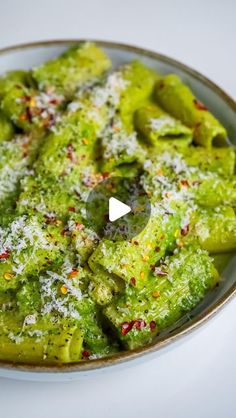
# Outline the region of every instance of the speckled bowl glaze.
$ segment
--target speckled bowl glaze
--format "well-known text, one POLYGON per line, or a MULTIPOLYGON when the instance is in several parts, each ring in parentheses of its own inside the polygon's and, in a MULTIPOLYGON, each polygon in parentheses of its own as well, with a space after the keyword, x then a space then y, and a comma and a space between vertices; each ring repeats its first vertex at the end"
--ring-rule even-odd
MULTIPOLYGON (((189 315, 184 317, 170 329, 157 338, 150 344, 135 350, 122 352, 111 357, 78 363, 53 366, 47 366, 13 363, 15 362, 0 362, 0 376, 22 379, 44 381, 59 381, 77 379, 106 370, 113 370, 115 366, 120 368, 139 361, 145 361, 167 350, 172 349, 185 339, 179 340, 204 323, 219 311, 236 293, 236 255, 222 274, 220 285, 206 297, 202 303, 189 315)), ((219 119, 228 130, 230 140, 236 144, 236 103, 216 85, 202 75, 181 63, 163 55, 147 50, 128 45, 111 42, 93 40, 104 49, 111 58, 114 68, 136 58, 163 74, 175 72, 190 86, 195 93, 219 119)), ((28 69, 58 55, 71 45, 84 40, 66 40, 39 42, 15 46, 0 50, 0 73, 15 69, 28 69)))

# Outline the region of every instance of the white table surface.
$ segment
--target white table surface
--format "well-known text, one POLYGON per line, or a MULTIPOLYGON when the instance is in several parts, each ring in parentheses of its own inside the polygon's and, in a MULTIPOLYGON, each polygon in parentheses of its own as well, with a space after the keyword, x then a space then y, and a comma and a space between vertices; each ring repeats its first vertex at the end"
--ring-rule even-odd
MULTIPOLYGON (((137 365, 68 383, 46 383, 24 382, 0 379, 0 418, 78 418, 139 418, 143 417, 180 418, 222 417, 231 418, 236 417, 236 401, 235 396, 236 374, 235 358, 236 346, 236 324, 235 320, 236 298, 212 320, 189 338, 166 352, 159 352, 157 358, 137 365)), ((44 39, 69 38, 95 38, 119 41, 138 45, 164 53, 182 61, 206 75, 226 90, 232 97, 236 98, 236 55, 235 51, 236 35, 236 0, 124 0, 36 0, 0 0, 0 47, 18 43, 44 39)))

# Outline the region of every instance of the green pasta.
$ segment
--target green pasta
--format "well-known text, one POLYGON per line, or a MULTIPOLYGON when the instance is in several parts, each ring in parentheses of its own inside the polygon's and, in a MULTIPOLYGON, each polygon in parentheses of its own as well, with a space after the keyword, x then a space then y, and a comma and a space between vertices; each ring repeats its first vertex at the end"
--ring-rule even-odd
POLYGON ((63 94, 68 98, 74 95, 79 86, 95 77, 99 76, 110 67, 110 60, 101 49, 92 43, 87 42, 77 45, 66 51, 59 57, 53 60, 48 61, 40 66, 33 69, 32 75, 41 90, 46 91, 52 89, 59 94, 63 94))
POLYGON ((155 265, 168 250, 171 250, 176 239, 176 231, 180 227, 181 217, 181 211, 177 210, 175 215, 166 215, 164 226, 161 222, 162 220, 162 215, 152 216, 147 226, 137 238, 131 241, 113 242, 106 240, 102 241, 89 259, 89 264, 94 273, 102 269, 119 277, 129 283, 135 280, 136 286, 141 288, 145 283, 145 279, 151 266, 155 265))
POLYGON ((10 92, 13 87, 17 85, 23 85, 27 86, 30 82, 30 76, 28 72, 23 70, 14 70, 16 71, 11 71, 7 72, 4 76, 0 77, 0 102, 8 92, 10 92))
POLYGON ((45 221, 36 216, 29 218, 24 215, 14 219, 8 226, 1 229, 0 246, 1 261, 0 266, 0 290, 4 290, 19 287, 20 282, 25 279, 25 275, 30 274, 38 274, 40 270, 51 264, 56 259, 63 259, 65 256, 65 252, 67 237, 61 234, 62 226, 44 224, 45 221))
POLYGON ((180 120, 189 127, 193 129, 193 135, 196 143, 205 147, 211 147, 212 144, 221 145, 227 145, 227 133, 224 127, 220 123, 208 110, 203 103, 198 100, 187 85, 185 85, 177 75, 167 75, 167 76, 158 80, 155 90, 155 97, 158 103, 169 113, 180 120))
POLYGON ((162 76, 137 60, 125 63, 120 68, 113 68, 109 57, 95 43, 83 42, 73 46, 60 55, 28 71, 11 71, 0 77, 0 360, 21 363, 58 365, 83 361, 90 361, 149 344, 189 319, 194 309, 221 280, 221 276, 233 258, 236 250, 236 195, 235 150, 228 141, 226 129, 195 96, 177 75, 162 76), (110 219, 110 196, 128 205, 130 210, 120 221, 110 219), (100 200, 92 199, 94 191, 100 200))
POLYGON ((13 137, 14 133, 14 129, 13 125, 1 111, 0 113, 0 142, 4 141, 5 140, 9 140, 13 137))
POLYGON ((205 171, 215 172, 221 176, 230 177, 234 175, 235 169, 235 153, 234 149, 230 147, 226 148, 214 148, 207 150, 201 147, 197 148, 190 147, 183 150, 184 159, 189 166, 197 167, 201 170, 207 172, 205 171))
POLYGON ((197 213, 193 215, 192 226, 193 224, 193 233, 196 241, 197 238, 202 248, 206 249, 210 253, 217 253, 230 252, 236 250, 236 218, 234 210, 230 207, 224 206, 214 209, 202 210, 197 213))
MULTIPOLYGON (((82 359, 82 348, 83 336, 82 332, 75 321, 65 319, 50 326, 49 318, 46 318, 36 325, 25 325, 17 321, 13 311, 10 315, 0 314, 0 321, 1 329, 0 334, 1 360, 12 360, 13 357, 17 362, 38 363, 51 363, 49 364, 77 362, 82 359)), ((28 321, 32 320, 29 316, 28 321)))
POLYGON ((196 189, 196 193, 195 197, 196 201, 199 205, 210 207, 216 207, 223 204, 231 206, 235 208, 236 206, 236 180, 235 176, 230 177, 232 178, 223 179, 220 177, 204 179, 198 186, 196 189))
POLYGON ((161 141, 169 142, 171 145, 176 144, 178 147, 179 145, 188 146, 192 141, 192 131, 188 127, 183 125, 180 121, 172 117, 162 110, 159 106, 150 105, 149 106, 143 107, 137 110, 135 116, 135 127, 146 140, 152 145, 157 146, 161 141))
POLYGON ((233 251, 232 253, 223 253, 215 254, 212 256, 214 264, 215 267, 220 274, 224 272, 224 271, 228 266, 232 260, 234 256, 234 255, 233 251))
POLYGON ((193 250, 182 250, 178 255, 165 259, 163 265, 155 268, 153 276, 142 290, 138 291, 135 286, 131 286, 126 289, 125 294, 120 297, 119 296, 107 307, 104 310, 105 315, 111 322, 125 347, 133 349, 151 341, 154 336, 164 329, 171 325, 185 313, 191 310, 203 297, 207 289, 211 288, 218 282, 218 274, 206 252, 196 248, 193 250))
POLYGON ((26 132, 30 132, 34 130, 42 133, 46 130, 52 128, 59 117, 59 110, 61 109, 64 98, 51 93, 50 94, 40 93, 33 88, 20 85, 16 85, 9 90, 2 100, 2 110, 7 117, 19 128, 20 128, 26 132))

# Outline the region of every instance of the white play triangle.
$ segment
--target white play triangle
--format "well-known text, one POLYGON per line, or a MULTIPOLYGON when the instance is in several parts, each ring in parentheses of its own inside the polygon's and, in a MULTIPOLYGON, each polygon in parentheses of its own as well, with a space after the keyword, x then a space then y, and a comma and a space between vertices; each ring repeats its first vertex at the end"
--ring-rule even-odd
POLYGON ((109 221, 113 222, 127 214, 131 211, 131 208, 127 205, 117 199, 113 197, 109 198, 109 221))

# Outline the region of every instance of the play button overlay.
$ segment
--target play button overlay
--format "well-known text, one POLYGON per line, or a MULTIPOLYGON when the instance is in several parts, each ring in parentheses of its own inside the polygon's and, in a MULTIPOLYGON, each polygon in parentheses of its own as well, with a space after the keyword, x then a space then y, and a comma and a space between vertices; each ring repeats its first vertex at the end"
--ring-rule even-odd
POLYGON ((140 182, 140 178, 136 177, 129 178, 123 177, 110 177, 100 182, 90 193, 86 205, 86 215, 89 226, 100 238, 105 238, 112 241, 129 240, 135 237, 144 229, 148 222, 151 211, 151 206, 147 195, 140 182))
POLYGON ((112 196, 109 200, 109 221, 113 222, 129 213, 131 211, 131 207, 125 204, 117 199, 113 197, 112 196))

